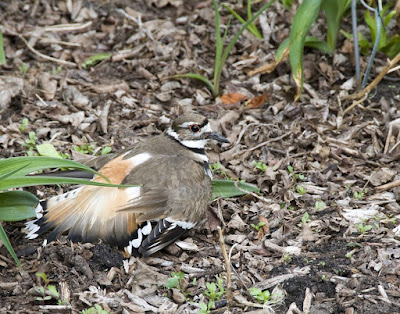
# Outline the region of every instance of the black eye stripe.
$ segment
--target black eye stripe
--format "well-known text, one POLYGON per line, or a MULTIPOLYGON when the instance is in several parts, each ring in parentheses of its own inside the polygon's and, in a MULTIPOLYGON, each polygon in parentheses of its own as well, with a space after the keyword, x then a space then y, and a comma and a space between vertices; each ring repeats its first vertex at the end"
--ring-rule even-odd
POLYGON ((208 119, 205 119, 203 123, 200 125, 199 124, 200 128, 202 128, 206 125, 208 124, 208 119))

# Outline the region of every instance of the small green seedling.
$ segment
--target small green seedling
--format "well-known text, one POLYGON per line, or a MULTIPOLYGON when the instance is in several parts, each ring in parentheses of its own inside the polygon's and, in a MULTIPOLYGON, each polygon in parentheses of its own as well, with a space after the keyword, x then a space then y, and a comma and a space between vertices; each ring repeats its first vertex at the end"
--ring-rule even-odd
POLYGON ((79 152, 83 154, 91 154, 93 153, 95 149, 95 145, 93 144, 92 144, 85 143, 80 146, 74 145, 73 148, 74 150, 79 152))
POLYGON ((263 222, 260 221, 257 225, 253 224, 250 225, 258 232, 262 226, 263 226, 267 223, 263 222))
POLYGON ((35 155, 34 150, 38 139, 36 133, 32 131, 30 131, 28 135, 29 138, 24 141, 26 142, 22 145, 27 149, 28 149, 27 154, 28 156, 32 156, 35 155))
POLYGON ((171 273, 171 277, 167 279, 166 284, 165 282, 165 287, 169 289, 178 288, 180 291, 181 289, 181 282, 183 278, 184 280, 184 273, 180 271, 176 273, 174 272, 171 273))
POLYGON ((256 169, 263 171, 261 172, 265 172, 267 168, 267 166, 264 162, 260 161, 255 161, 254 160, 253 165, 256 169))
POLYGON ((199 305, 200 309, 198 313, 201 314, 209 314, 213 306, 214 306, 215 302, 211 301, 210 300, 207 304, 203 302, 200 302, 199 305))
POLYGON ((19 127, 20 131, 23 132, 25 131, 27 126, 28 126, 29 122, 30 121, 26 118, 23 118, 20 126, 19 127))
POLYGON ((207 290, 204 293, 211 301, 220 300, 222 296, 225 292, 225 290, 223 286, 223 279, 219 277, 218 276, 217 282, 216 284, 207 282, 206 285, 207 290))
POLYGON ((232 181, 240 181, 241 183, 245 183, 245 180, 242 180, 234 179, 228 176, 227 172, 223 171, 222 169, 222 165, 219 163, 217 162, 209 166, 210 170, 214 173, 216 174, 220 174, 220 175, 224 176, 225 179, 232 181))
POLYGON ((219 277, 217 279, 217 283, 213 283, 207 282, 206 284, 206 288, 207 290, 203 293, 208 297, 209 301, 208 304, 201 302, 199 303, 200 309, 199 313, 202 314, 206 314, 210 313, 211 310, 215 303, 215 300, 220 300, 221 298, 226 292, 223 286, 223 279, 219 277))
POLYGON ((303 186, 299 185, 296 187, 297 192, 301 195, 305 195, 307 192, 307 191, 303 186))
POLYGON ((86 310, 82 310, 81 314, 109 314, 109 312, 103 309, 100 305, 96 304, 92 307, 86 310))
POLYGON ((106 155, 110 153, 111 153, 112 149, 112 148, 108 146, 104 146, 106 147, 103 147, 101 151, 101 155, 106 155))
POLYGON ((23 63, 17 65, 18 68, 21 74, 26 74, 28 70, 28 68, 27 64, 23 62, 23 63))
POLYGON ((268 302, 271 298, 271 295, 269 291, 268 290, 262 291, 262 289, 253 287, 252 286, 249 290, 250 295, 258 302, 262 304, 264 304, 268 302))
POLYGON ((281 259, 281 261, 286 262, 284 263, 289 263, 291 262, 291 258, 290 254, 286 253, 281 259))
POLYGON ((373 228, 372 225, 365 225, 361 223, 355 224, 356 228, 357 227, 360 234, 363 234, 367 232, 373 228))
POLYGON ((315 210, 317 211, 322 210, 324 209, 326 205, 325 202, 324 202, 321 200, 317 200, 315 204, 315 210))
POLYGON ((311 221, 309 217, 309 213, 307 212, 306 211, 303 215, 302 220, 302 224, 309 223, 311 221))
POLYGON ((301 181, 305 180, 305 176, 301 173, 295 173, 293 167, 290 165, 288 165, 287 168, 289 172, 292 176, 293 181, 301 181))
POLYGON ((59 74, 62 70, 62 68, 63 67, 59 66, 51 72, 53 73, 51 74, 55 75, 59 74))
POLYGON ((362 190, 364 191, 354 191, 353 194, 354 199, 359 200, 363 198, 365 194, 366 190, 362 190))
POLYGON ((61 305, 67 302, 66 301, 62 301, 56 287, 54 285, 50 285, 50 280, 48 279, 46 274, 41 272, 39 272, 35 274, 44 281, 44 286, 36 287, 37 291, 41 293, 42 295, 41 297, 37 297, 36 300, 41 301, 44 305, 44 302, 53 299, 57 300, 57 305, 61 305))

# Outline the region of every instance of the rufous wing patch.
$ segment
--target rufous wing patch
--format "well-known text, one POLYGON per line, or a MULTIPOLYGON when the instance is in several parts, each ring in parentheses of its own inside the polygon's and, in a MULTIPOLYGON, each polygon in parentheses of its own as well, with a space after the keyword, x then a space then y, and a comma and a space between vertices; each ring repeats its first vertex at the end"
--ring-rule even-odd
MULTIPOLYGON (((122 249, 131 241, 138 228, 137 219, 138 213, 118 212, 119 209, 125 207, 129 201, 140 196, 141 192, 141 187, 118 188, 93 186, 85 186, 73 193, 73 197, 57 197, 49 201, 45 216, 36 222, 45 230, 51 228, 55 228, 48 238, 51 242, 57 235, 68 231, 68 237, 75 242, 94 242, 100 239, 114 246, 117 246, 122 249)), ((124 155, 118 157, 109 162, 98 171, 108 177, 113 184, 121 184, 127 175, 131 172, 133 168, 149 159, 151 155, 143 152, 128 159, 123 159, 124 155)), ((106 182, 106 180, 99 176, 95 176, 94 181, 99 182, 106 182)))
MULTIPOLYGON (((129 159, 124 160, 122 155, 109 162, 100 169, 99 172, 110 180, 112 184, 120 184, 124 179, 132 170, 136 165, 129 159)), ((99 176, 95 176, 93 181, 97 182, 108 183, 105 179, 99 176)))

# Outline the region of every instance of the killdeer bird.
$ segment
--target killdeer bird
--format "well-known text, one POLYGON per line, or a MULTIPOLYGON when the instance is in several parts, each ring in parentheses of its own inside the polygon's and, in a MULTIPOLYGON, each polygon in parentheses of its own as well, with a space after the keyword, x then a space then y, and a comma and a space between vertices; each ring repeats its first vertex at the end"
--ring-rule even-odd
MULTIPOLYGON (((99 172, 109 178, 112 184, 141 185, 135 187, 117 188, 94 186, 84 186, 40 203, 37 209, 38 219, 26 223, 29 233, 27 237, 32 239, 52 229, 43 245, 55 240, 58 235, 67 232, 70 240, 74 242, 96 242, 100 240, 133 255, 146 257, 169 245, 188 231, 204 218, 212 193, 211 176, 204 147, 209 139, 225 143, 230 143, 225 137, 213 132, 206 117, 198 114, 189 113, 178 117, 164 133, 149 139, 108 158, 101 157, 95 162, 99 172)), ((101 176, 94 176, 93 181, 106 182, 101 176)))

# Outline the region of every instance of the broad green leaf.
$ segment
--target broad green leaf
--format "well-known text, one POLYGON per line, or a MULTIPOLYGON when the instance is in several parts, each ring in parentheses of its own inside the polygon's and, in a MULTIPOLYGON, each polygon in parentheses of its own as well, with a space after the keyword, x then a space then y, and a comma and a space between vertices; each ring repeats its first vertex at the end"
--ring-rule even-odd
POLYGON ((291 69, 293 74, 293 78, 296 84, 297 88, 295 99, 296 101, 300 96, 302 91, 304 78, 303 65, 303 61, 304 47, 306 36, 311 26, 317 18, 322 0, 304 0, 297 10, 293 21, 290 36, 289 53, 291 69))
POLYGON ((306 36, 305 43, 303 44, 307 47, 314 48, 319 50, 323 53, 332 53, 332 51, 328 44, 324 41, 312 36, 306 36))
POLYGON ((275 59, 277 63, 281 62, 285 57, 286 59, 287 54, 289 50, 289 48, 290 38, 288 38, 282 42, 279 46, 277 50, 275 55, 275 59))
POLYGON ((3 243, 6 248, 9 252, 12 257, 18 266, 21 271, 22 271, 22 266, 18 258, 15 253, 11 244, 1 224, 1 220, 0 223, 0 239, 3 243))
POLYGON ((382 48, 381 51, 388 55, 390 58, 394 58, 400 51, 400 36, 397 34, 396 34, 386 43, 385 47, 382 48))
POLYGON ((36 217, 35 208, 40 201, 32 194, 26 191, 10 191, 0 193, 0 221, 19 221, 27 219, 36 217))
POLYGON ((212 200, 219 197, 223 197, 227 198, 232 197, 244 195, 251 192, 256 192, 256 193, 260 192, 259 188, 253 185, 236 181, 224 180, 212 180, 212 200))
POLYGON ((44 144, 36 145, 36 149, 38 152, 40 156, 52 157, 57 158, 62 158, 55 148, 51 143, 42 143, 44 144))
POLYGON ((17 187, 23 187, 41 185, 66 184, 91 185, 107 187, 126 187, 141 186, 139 185, 124 185, 105 183, 97 182, 88 180, 65 177, 28 176, 23 177, 22 176, 18 177, 7 179, 0 181, 0 190, 10 189, 17 187))
POLYGON ((19 177, 41 170, 51 168, 74 168, 78 170, 82 170, 90 172, 99 175, 108 181, 108 179, 91 168, 77 162, 69 160, 51 157, 37 156, 31 157, 17 157, 5 159, 0 159, 0 178, 13 172, 12 176, 19 177))
POLYGON ((165 284, 165 287, 169 289, 176 288, 178 286, 179 282, 179 278, 177 277, 170 277, 172 278, 168 278, 165 284))
POLYGON ((3 174, 0 175, 0 181, 1 181, 9 177, 11 177, 18 172, 28 166, 28 164, 27 164, 25 165, 24 165, 9 172, 7 172, 3 174))
POLYGON ((327 23, 327 44, 330 49, 330 53, 335 49, 336 45, 336 41, 339 29, 341 19, 344 13, 349 9, 351 4, 351 0, 331 0, 329 1, 322 1, 321 7, 325 12, 327 23))

